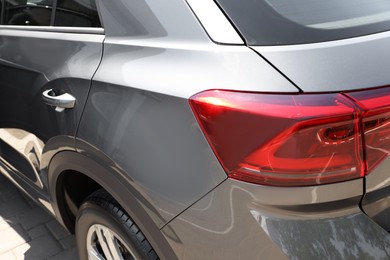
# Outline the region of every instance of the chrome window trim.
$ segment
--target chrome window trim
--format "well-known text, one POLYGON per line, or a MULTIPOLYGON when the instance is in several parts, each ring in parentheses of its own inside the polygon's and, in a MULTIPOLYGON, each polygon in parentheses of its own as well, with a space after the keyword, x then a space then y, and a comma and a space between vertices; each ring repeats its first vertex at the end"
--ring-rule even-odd
POLYGON ((12 30, 27 31, 48 32, 65 33, 86 34, 95 34, 104 35, 104 28, 81 27, 73 27, 51 26, 34 26, 14 25, 0 25, 0 30, 12 30))
POLYGON ((239 44, 241 45, 245 43, 227 18, 217 5, 213 0, 186 0, 187 3, 209 36, 214 42, 226 44, 239 44))
POLYGON ((100 34, 83 33, 65 32, 47 31, 39 30, 41 31, 33 30, 23 30, 21 29, 17 30, 6 28, 0 28, 0 37, 15 37, 32 38, 36 38, 52 40, 78 41, 89 42, 102 43, 106 35, 100 34))

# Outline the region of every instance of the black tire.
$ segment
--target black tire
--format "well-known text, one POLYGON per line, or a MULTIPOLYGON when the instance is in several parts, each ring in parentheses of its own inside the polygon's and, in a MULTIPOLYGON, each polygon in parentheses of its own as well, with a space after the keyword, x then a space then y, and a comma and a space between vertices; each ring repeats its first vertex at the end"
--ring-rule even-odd
MULTIPOLYGON (((79 254, 81 260, 88 260, 87 243, 88 230, 93 230, 97 226, 103 226, 114 232, 121 241, 119 243, 124 246, 120 249, 127 247, 137 259, 159 259, 156 253, 139 228, 128 215, 110 195, 103 190, 98 190, 89 196, 82 205, 79 210, 76 222, 76 237, 79 254)), ((127 253, 125 248, 124 253, 124 259, 133 259, 127 253)), ((102 255, 104 256, 103 250, 100 250, 102 255)))

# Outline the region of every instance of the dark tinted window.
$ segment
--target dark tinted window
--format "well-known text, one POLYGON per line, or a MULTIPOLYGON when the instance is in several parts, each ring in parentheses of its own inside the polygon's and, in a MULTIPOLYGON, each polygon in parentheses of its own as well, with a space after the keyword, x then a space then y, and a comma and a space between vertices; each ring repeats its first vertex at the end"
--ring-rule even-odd
POLYGON ((281 0, 216 0, 232 21, 243 35, 249 45, 278 45, 307 43, 333 40, 359 36, 389 30, 390 28, 390 0, 384 0, 281 0))
POLYGON ((54 25, 57 26, 85 27, 101 27, 96 7, 95 0, 58 0, 54 25))
POLYGON ((5 0, 5 15, 3 18, 3 23, 10 25, 20 25, 43 26, 49 26, 50 24, 53 0, 5 0))

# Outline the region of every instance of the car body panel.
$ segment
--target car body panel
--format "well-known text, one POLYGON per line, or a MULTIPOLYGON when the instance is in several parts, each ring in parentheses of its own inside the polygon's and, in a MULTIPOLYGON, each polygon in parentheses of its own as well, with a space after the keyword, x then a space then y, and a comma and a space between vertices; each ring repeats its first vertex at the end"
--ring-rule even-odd
POLYGON ((388 231, 390 231, 390 221, 389 223, 390 215, 390 176, 389 174, 390 158, 387 158, 376 167, 371 173, 366 176, 366 193, 362 201, 362 208, 366 214, 372 218, 375 221, 383 228, 388 231))
MULTIPOLYGON (((382 33, 331 42, 290 46, 268 47, 254 47, 254 49, 276 66, 304 92, 324 92, 347 91, 384 86, 388 85, 390 81, 390 75, 387 70, 390 66, 390 51, 384 47, 390 44, 390 32, 384 32, 382 33)), ((366 193, 361 202, 361 206, 364 212, 382 227, 386 230, 390 231, 390 224, 389 220, 390 212, 389 207, 390 203, 389 172, 389 158, 366 176, 365 187, 366 193)))
POLYGON ((367 177, 332 184, 304 187, 272 187, 241 182, 229 178, 207 141, 189 104, 189 98, 197 93, 212 89, 269 93, 331 92, 364 89, 388 84, 390 77, 386 70, 390 61, 390 53, 383 47, 390 43, 390 32, 337 41, 289 46, 244 46, 220 11, 220 29, 208 27, 210 15, 196 15, 204 6, 191 9, 186 1, 120 0, 113 1, 96 0, 104 28, 73 28, 0 26, 0 151, 8 157, 0 161, 0 170, 29 195, 53 212, 61 222, 72 230, 78 208, 89 194, 84 194, 72 201, 66 189, 71 186, 77 194, 84 183, 65 183, 65 174, 83 175, 85 181, 104 189, 118 202, 140 228, 161 259, 203 259, 207 258, 240 259, 297 259, 390 258, 390 237, 386 231, 389 187, 385 162, 367 177), (59 112, 42 102, 41 92, 51 88, 59 88, 77 98, 76 108, 59 112), (368 216, 359 208, 364 191, 368 189, 362 205, 368 216), (224 34, 223 27, 229 27, 229 34, 224 34))
POLYGON ((208 37, 185 2, 175 1, 164 4, 164 8, 156 1, 138 1, 131 4, 126 1, 118 1, 118 5, 109 5, 105 2, 99 2, 106 35, 102 62, 94 77, 91 90, 77 136, 76 145, 79 152, 98 158, 89 148, 92 147, 109 157, 129 176, 140 193, 144 194, 153 208, 149 211, 157 211, 163 216, 164 222, 156 224, 160 227, 215 187, 227 177, 204 137, 189 106, 188 98, 195 93, 212 88, 237 89, 237 86, 248 91, 257 91, 298 92, 297 88, 288 81, 253 51, 244 46, 223 46, 214 44, 208 37), (182 27, 176 26, 178 17, 173 17, 169 10, 171 4, 182 16, 181 23, 186 25, 182 27), (127 21, 134 26, 124 27, 127 21))
POLYGON ((50 188, 50 194, 53 201, 54 211, 59 221, 63 224, 67 225, 67 219, 61 218, 64 209, 64 205, 63 201, 57 199, 57 194, 61 192, 61 180, 65 175, 63 173, 69 170, 80 172, 93 179, 112 195, 113 198, 124 208, 127 213, 131 215, 133 219, 141 229, 143 233, 156 251, 161 259, 177 259, 171 248, 149 215, 156 216, 155 214, 147 214, 144 205, 147 203, 143 195, 138 193, 129 183, 129 179, 117 169, 111 160, 102 154, 100 154, 100 160, 95 160, 89 157, 73 151, 63 151, 56 154, 52 159, 48 172, 48 177, 50 188))
POLYGON ((387 259, 390 254, 390 235, 359 210, 358 203, 362 192, 362 179, 333 185, 324 185, 316 187, 278 188, 255 185, 228 179, 214 190, 165 226, 162 230, 166 237, 181 259, 202 259, 207 258, 230 259, 255 259, 260 257, 266 259, 296 259, 365 259, 371 257, 375 259, 387 259), (336 199, 338 193, 341 188, 346 190, 345 194, 336 199), (296 197, 297 192, 302 194, 296 197))
MULTIPOLYGON (((50 143, 52 138, 58 141, 62 137, 66 139, 75 135, 78 124, 90 86, 91 79, 101 59, 104 35, 80 34, 67 32, 45 31, 43 27, 38 30, 7 29, 3 27, 0 30, 0 80, 1 84, 0 93, 0 134, 2 166, 10 178, 19 175, 17 179, 22 179, 21 185, 28 189, 39 189, 43 194, 47 194, 47 186, 43 185, 46 181, 41 178, 42 161, 45 153, 50 152, 45 144, 50 143), (72 94, 77 100, 76 108, 59 113, 42 101, 42 92, 48 89, 58 89, 72 94)), ((74 140, 72 145, 67 144, 68 149, 74 149, 74 140)))
POLYGON ((390 50, 384 46, 389 46, 390 42, 390 31, 376 34, 336 41, 308 44, 285 46, 278 46, 252 47, 254 49, 275 66, 304 92, 329 92, 355 90, 388 85, 390 81, 390 75, 387 70, 390 66, 390 50))
POLYGON ((203 136, 188 104, 187 100, 170 96, 94 81, 90 95, 77 136, 76 145, 79 152, 99 161, 98 150, 113 160, 115 167, 120 169, 126 177, 145 198, 148 202, 148 212, 157 212, 163 217, 155 219, 159 228, 212 189, 227 177, 203 136), (95 147, 94 151, 91 147, 95 147))
POLYGON ((149 91, 186 98, 204 90, 217 88, 224 89, 239 89, 248 91, 281 92, 295 92, 299 90, 281 75, 259 56, 245 46, 227 46, 214 44, 209 38, 185 2, 180 0, 176 0, 166 3, 138 0, 134 2, 123 1, 118 1, 118 5, 111 5, 104 1, 99 3, 106 35, 104 55, 102 63, 94 78, 95 81, 108 82, 118 85, 142 89, 149 91), (173 6, 180 17, 172 16, 170 10, 173 6), (179 19, 182 26, 176 26, 179 19), (148 71, 148 77, 142 74, 148 71))
MULTIPOLYGON (((154 203, 161 211, 167 221, 175 216, 221 182, 226 176, 202 134, 186 99, 193 94, 209 88, 210 85, 233 89, 237 86, 247 86, 245 90, 256 90, 288 92, 298 92, 296 88, 269 66, 262 59, 245 47, 225 47, 217 46, 209 50, 193 50, 180 45, 176 48, 141 46, 134 41, 121 40, 117 42, 107 37, 103 61, 94 78, 90 95, 77 137, 83 142, 88 143, 113 159, 133 179, 137 180, 149 193, 161 189, 161 179, 166 179, 167 186, 152 196, 154 203), (174 70, 177 77, 165 77, 174 70), (238 58, 243 66, 234 66, 238 58), (144 75, 145 68, 150 72, 150 77, 144 75), (170 154, 162 155, 169 146, 170 154), (262 69, 270 73, 259 74, 262 69), (214 172, 214 165, 219 166, 218 170, 214 172), (137 149, 128 149, 129 145, 137 149), (173 60, 167 64, 166 59, 173 60), (169 204, 163 201, 168 198, 169 204), (156 144, 156 149, 150 149, 156 144), (210 74, 212 67, 214 74, 210 74), (185 63, 186 69, 181 65, 185 63), (117 68, 113 73, 112 68, 117 68)), ((78 151, 85 150, 77 144, 78 151)))
POLYGON ((137 40, 114 39, 107 37, 105 41, 105 52, 102 64, 94 77, 95 81, 105 82, 110 81, 112 84, 142 89, 146 91, 187 98, 199 92, 210 89, 240 89, 244 91, 283 92, 295 93, 299 90, 255 53, 246 47, 242 46, 219 46, 212 43, 205 43, 171 42, 167 39, 137 40), (143 72, 147 71, 148 75, 144 77, 143 72), (112 68, 116 68, 113 72, 112 68))

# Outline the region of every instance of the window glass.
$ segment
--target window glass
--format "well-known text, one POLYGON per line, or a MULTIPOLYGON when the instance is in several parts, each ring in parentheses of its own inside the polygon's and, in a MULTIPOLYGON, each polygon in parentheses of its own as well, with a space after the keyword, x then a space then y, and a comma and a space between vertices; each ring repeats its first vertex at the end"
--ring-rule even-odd
POLYGON ((57 26, 85 27, 101 27, 97 11, 95 0, 58 0, 57 5, 54 25, 57 26))
POLYGON ((11 25, 42 26, 49 26, 50 24, 52 9, 53 0, 5 0, 5 13, 3 19, 3 24, 11 25))
POLYGON ((309 43, 334 40, 355 37, 390 30, 390 0, 384 0, 313 0, 216 0, 244 37, 249 45, 276 45, 309 43))

